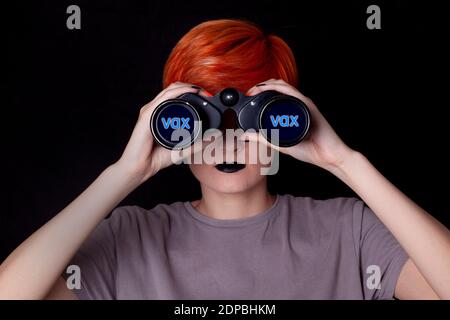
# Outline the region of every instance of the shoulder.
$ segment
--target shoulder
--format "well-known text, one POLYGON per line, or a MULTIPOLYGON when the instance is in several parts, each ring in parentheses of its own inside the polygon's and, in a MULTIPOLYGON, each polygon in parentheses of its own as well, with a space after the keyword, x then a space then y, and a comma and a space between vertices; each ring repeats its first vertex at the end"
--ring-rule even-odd
POLYGON ((154 228, 161 228, 161 226, 168 225, 171 221, 176 213, 184 209, 184 202, 175 202, 170 204, 162 203, 157 205, 150 209, 148 209, 135 205, 125 206, 121 206, 114 209, 111 214, 104 222, 109 224, 114 231, 118 232, 125 231, 129 231, 133 229, 137 229, 150 226, 154 228))
POLYGON ((332 230, 338 229, 346 229, 350 228, 354 225, 356 213, 362 210, 364 203, 356 197, 340 197, 325 199, 318 199, 310 197, 304 197, 289 195, 281 195, 281 205, 286 215, 290 217, 291 222, 297 225, 305 225, 312 229, 320 229, 324 228, 332 230))
POLYGON ((290 195, 288 194, 280 196, 284 206, 294 214, 306 214, 310 213, 316 216, 325 215, 335 215, 337 216, 352 215, 356 208, 363 205, 362 201, 354 197, 340 197, 325 199, 318 199, 310 197, 305 197, 290 195))

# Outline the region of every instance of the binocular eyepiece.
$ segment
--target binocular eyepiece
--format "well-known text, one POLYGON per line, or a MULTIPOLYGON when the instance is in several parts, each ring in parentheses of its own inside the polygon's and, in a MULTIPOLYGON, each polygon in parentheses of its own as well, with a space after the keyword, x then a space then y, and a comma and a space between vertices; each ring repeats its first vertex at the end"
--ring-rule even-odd
POLYGON ((230 110, 235 112, 237 122, 234 127, 245 131, 252 129, 257 132, 261 132, 268 141, 282 147, 290 147, 300 142, 307 135, 311 122, 309 110, 305 103, 295 97, 283 94, 276 91, 265 91, 253 96, 246 96, 233 88, 226 88, 214 96, 206 97, 192 93, 185 93, 175 99, 170 99, 163 102, 156 107, 151 117, 150 126, 153 137, 162 146, 169 149, 176 149, 188 147, 205 131, 209 129, 219 129, 223 127, 225 111, 230 110))

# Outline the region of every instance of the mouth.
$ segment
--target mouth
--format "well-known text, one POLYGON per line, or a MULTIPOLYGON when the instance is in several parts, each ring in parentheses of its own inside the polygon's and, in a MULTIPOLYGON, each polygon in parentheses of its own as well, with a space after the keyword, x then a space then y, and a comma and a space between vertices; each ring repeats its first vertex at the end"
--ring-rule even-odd
POLYGON ((226 173, 233 173, 241 170, 245 168, 245 164, 239 164, 235 162, 236 163, 224 163, 216 165, 215 168, 220 171, 226 173))

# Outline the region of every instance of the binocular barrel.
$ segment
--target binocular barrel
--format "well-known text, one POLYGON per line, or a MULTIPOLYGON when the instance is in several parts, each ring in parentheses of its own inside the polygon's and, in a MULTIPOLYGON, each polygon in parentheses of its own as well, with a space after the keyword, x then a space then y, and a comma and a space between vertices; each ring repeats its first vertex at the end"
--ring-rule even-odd
POLYGON ((188 147, 208 129, 222 129, 224 111, 231 109, 235 112, 237 121, 234 127, 246 131, 250 129, 261 133, 269 142, 282 147, 287 147, 295 145, 305 138, 309 130, 311 120, 308 108, 302 101, 294 97, 274 91, 266 91, 254 96, 246 96, 232 88, 227 88, 211 98, 192 93, 186 93, 175 99, 166 100, 156 107, 152 115, 150 122, 151 131, 154 138, 159 144, 169 149, 178 149, 188 147))

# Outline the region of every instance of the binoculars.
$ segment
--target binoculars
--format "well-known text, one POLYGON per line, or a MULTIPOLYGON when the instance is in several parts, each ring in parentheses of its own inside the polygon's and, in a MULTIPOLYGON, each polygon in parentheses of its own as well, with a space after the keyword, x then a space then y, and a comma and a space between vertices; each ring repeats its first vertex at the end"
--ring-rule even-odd
POLYGON ((293 96, 282 94, 276 91, 265 91, 253 96, 247 96, 233 88, 226 88, 214 96, 206 97, 193 93, 184 93, 177 98, 164 101, 157 106, 152 114, 150 121, 150 126, 153 137, 159 144, 168 149, 175 149, 184 148, 192 144, 205 131, 209 129, 219 129, 223 128, 224 113, 228 110, 234 111, 236 116, 235 127, 246 131, 250 129, 262 133, 265 139, 272 143, 282 147, 290 147, 300 142, 307 134, 311 123, 310 112, 304 102, 293 96), (184 137, 181 141, 180 136, 184 137))

